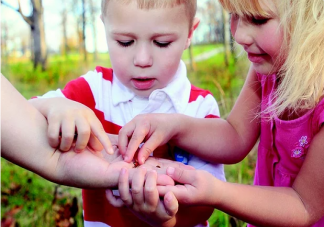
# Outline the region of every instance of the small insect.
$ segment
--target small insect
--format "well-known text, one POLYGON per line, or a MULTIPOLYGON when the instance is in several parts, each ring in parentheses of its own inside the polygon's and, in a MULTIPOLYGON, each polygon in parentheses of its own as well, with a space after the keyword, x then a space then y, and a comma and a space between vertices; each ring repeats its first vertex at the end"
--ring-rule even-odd
POLYGON ((139 165, 139 163, 135 160, 133 160, 133 168, 137 168, 139 165))

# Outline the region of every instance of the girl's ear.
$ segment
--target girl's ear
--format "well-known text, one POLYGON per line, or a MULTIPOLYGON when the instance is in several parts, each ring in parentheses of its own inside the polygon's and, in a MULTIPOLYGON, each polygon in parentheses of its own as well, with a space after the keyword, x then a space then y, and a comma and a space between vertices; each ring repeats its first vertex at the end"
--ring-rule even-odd
POLYGON ((184 49, 186 49, 190 46, 194 31, 195 31, 198 26, 200 22, 200 19, 196 17, 193 19, 193 23, 191 27, 189 32, 187 41, 184 49))

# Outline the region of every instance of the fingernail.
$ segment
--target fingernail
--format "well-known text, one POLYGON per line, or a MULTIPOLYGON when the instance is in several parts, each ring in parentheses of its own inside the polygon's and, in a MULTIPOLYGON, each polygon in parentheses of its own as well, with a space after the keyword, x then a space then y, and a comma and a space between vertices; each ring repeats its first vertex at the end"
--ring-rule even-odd
POLYGON ((145 163, 145 159, 143 158, 141 158, 140 161, 141 164, 144 164, 145 163))
POLYGON ((151 170, 152 173, 156 175, 157 175, 157 171, 155 170, 151 170))
POLYGON ((126 168, 122 168, 121 170, 121 174, 126 174, 126 170, 127 172, 126 168))
POLYGON ((170 203, 171 202, 173 198, 171 194, 169 193, 167 193, 164 198, 165 200, 165 201, 170 203))
POLYGON ((82 152, 82 149, 74 149, 75 152, 78 153, 82 152))
POLYGON ((108 148, 108 153, 111 154, 115 153, 114 152, 114 151, 111 147, 109 150, 108 148))
POLYGON ((175 170, 175 168, 173 167, 168 167, 166 172, 167 172, 168 175, 173 175, 173 174, 175 170))

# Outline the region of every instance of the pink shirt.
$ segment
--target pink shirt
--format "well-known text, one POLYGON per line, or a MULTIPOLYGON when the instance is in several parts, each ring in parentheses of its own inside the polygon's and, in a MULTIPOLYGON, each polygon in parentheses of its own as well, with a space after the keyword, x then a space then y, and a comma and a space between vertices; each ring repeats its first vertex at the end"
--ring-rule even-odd
MULTIPOLYGON (((324 99, 322 99, 315 109, 311 110, 301 117, 293 120, 281 120, 276 117, 272 120, 269 121, 269 115, 264 113, 261 114, 261 130, 260 141, 258 149, 258 155, 254 183, 256 185, 286 187, 291 187, 302 165, 307 154, 308 148, 314 136, 320 129, 324 122, 324 99)), ((265 110, 271 103, 271 97, 274 93, 276 88, 276 76, 274 75, 267 76, 263 75, 257 75, 261 84, 262 90, 261 111, 265 110)), ((313 226, 324 226, 324 217, 313 226)))

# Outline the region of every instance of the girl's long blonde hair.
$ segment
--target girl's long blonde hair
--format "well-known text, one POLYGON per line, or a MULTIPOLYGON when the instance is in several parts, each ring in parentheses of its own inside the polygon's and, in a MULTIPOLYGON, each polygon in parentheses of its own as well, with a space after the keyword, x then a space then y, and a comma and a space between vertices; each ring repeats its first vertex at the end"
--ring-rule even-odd
POLYGON ((324 0, 298 0, 294 1, 282 0, 277 0, 279 13, 284 34, 283 51, 287 53, 286 58, 278 76, 279 76, 280 83, 277 90, 276 97, 273 108, 279 116, 287 109, 294 112, 298 112, 314 108, 322 98, 324 93, 324 0))
MULTIPOLYGON (((324 0, 273 0, 276 4, 280 20, 280 28, 283 33, 283 44, 279 56, 276 62, 283 62, 277 74, 279 83, 274 97, 274 103, 267 111, 280 116, 284 113, 302 113, 315 107, 324 95, 324 0)), ((259 0, 219 0, 224 8, 230 11, 235 12, 241 15, 258 16, 267 16, 260 6, 259 0)))

